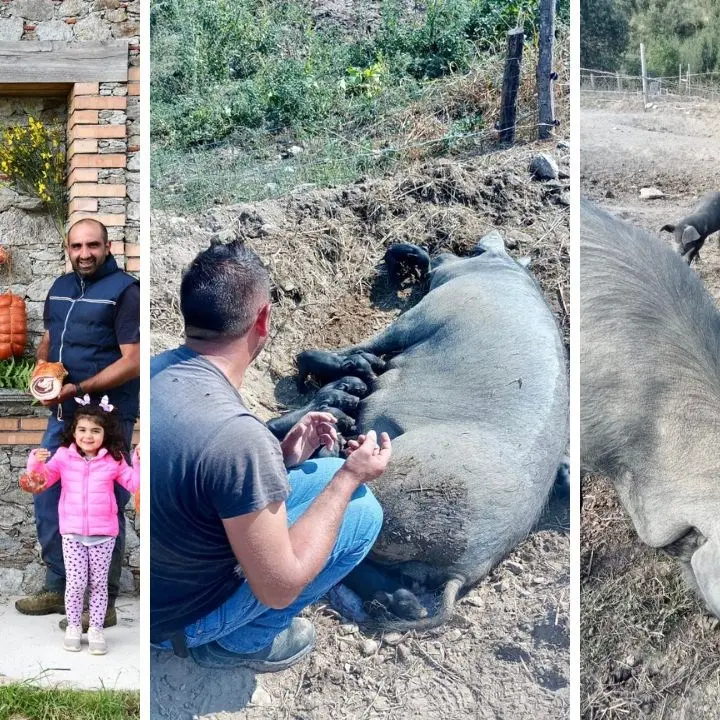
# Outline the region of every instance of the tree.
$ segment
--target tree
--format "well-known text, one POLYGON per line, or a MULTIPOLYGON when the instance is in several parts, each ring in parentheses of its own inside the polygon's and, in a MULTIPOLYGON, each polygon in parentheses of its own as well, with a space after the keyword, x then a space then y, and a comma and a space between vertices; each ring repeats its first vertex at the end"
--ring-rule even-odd
POLYGON ((628 8, 625 0, 581 0, 581 66, 585 68, 601 69, 610 71, 616 70, 627 47, 629 36, 628 8))

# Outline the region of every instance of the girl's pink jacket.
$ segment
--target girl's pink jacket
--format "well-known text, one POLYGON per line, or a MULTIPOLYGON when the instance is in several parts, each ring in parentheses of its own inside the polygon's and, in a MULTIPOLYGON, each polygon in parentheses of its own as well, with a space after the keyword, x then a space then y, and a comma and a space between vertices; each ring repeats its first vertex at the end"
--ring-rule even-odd
POLYGON ((124 459, 117 461, 102 447, 95 458, 87 459, 78 452, 74 443, 68 447, 60 447, 46 464, 35 459, 35 450, 31 451, 27 464, 27 472, 42 472, 46 479, 46 489, 61 480, 61 492, 58 511, 60 534, 101 535, 118 536, 118 508, 114 493, 114 482, 118 483, 131 492, 138 491, 140 483, 139 461, 136 450, 131 468, 124 459))

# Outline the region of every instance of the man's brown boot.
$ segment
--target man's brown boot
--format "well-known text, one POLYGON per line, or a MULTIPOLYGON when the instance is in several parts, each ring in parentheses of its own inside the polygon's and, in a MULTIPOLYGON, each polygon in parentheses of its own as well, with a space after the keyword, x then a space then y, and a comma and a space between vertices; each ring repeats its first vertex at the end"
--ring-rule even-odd
POLYGON ((45 590, 40 591, 20 599, 15 602, 15 607, 18 612, 28 615, 44 615, 56 613, 65 614, 64 598, 64 594, 57 592, 45 590))
MULTIPOLYGON (((104 622, 104 628, 111 627, 117 625, 117 618, 116 611, 114 606, 109 606, 106 612, 104 622)), ((82 631, 87 633, 89 626, 89 613, 87 610, 82 613, 82 631)), ((63 618, 59 623, 59 627, 64 631, 67 626, 67 619, 63 618)))

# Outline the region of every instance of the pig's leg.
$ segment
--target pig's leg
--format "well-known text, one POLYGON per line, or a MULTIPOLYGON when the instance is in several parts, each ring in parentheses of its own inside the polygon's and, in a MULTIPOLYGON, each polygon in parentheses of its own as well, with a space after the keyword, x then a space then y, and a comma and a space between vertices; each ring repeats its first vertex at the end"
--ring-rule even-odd
POLYGON ((698 590, 709 609, 716 617, 720 618, 720 548, 713 540, 708 540, 697 550, 692 554, 691 564, 698 590))

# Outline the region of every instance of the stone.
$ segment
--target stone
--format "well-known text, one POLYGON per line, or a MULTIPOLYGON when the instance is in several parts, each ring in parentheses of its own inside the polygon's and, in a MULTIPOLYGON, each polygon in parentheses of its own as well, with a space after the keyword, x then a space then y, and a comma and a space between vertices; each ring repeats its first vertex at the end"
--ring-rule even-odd
POLYGON ((24 30, 24 24, 22 18, 18 17, 13 17, 11 18, 0 18, 0 42, 11 42, 20 41, 24 30))
POLYGON ((105 21, 98 16, 93 14, 81 19, 73 26, 75 38, 78 40, 100 42, 110 40, 112 36, 110 29, 110 24, 105 21))
POLYGON ((73 36, 72 27, 61 20, 50 20, 50 21, 38 23, 36 27, 36 36, 39 41, 53 41, 68 42, 72 40, 73 36))
POLYGON ((13 595, 21 594, 22 590, 23 576, 23 572, 16 568, 0 568, 0 585, 3 589, 4 594, 13 595))
POLYGON ((559 142, 558 142, 556 147, 559 149, 565 150, 569 150, 570 149, 570 145, 569 141, 563 140, 559 142))
POLYGON ((130 182, 131 178, 131 174, 129 174, 127 180, 126 189, 127 197, 134 203, 138 203, 140 199, 140 184, 137 182, 130 182))
POLYGON ((516 575, 522 574, 523 570, 523 566, 519 563, 515 561, 508 560, 505 564, 506 568, 516 575))
POLYGON ((18 209, 32 211, 44 210, 44 202, 38 198, 20 195, 15 205, 18 209))
POLYGON ((105 19, 112 23, 119 23, 124 22, 127 18, 127 13, 125 9, 121 7, 113 10, 108 10, 105 14, 105 19))
POLYGON ((121 0, 97 0, 94 4, 94 10, 98 11, 107 10, 113 10, 121 7, 121 0))
POLYGON ((135 594, 135 586, 134 577, 131 571, 127 567, 123 567, 121 571, 120 582, 120 594, 135 594))
POLYGON ((54 281, 55 277, 46 277, 34 281, 27 287, 26 294, 27 298, 32 301, 39 301, 44 302, 50 288, 54 281))
POLYGON ((126 218, 129 220, 140 220, 140 212, 139 203, 135 202, 127 202, 126 218))
POLYGON ((112 26, 112 33, 114 37, 122 38, 123 37, 130 37, 139 35, 140 30, 138 21, 133 20, 129 20, 112 26))
MULTIPOLYGON (((24 511, 21 509, 12 505, 0 505, 0 529, 4 530, 8 530, 15 526, 24 522, 26 516, 24 511)), ((1 582, 0 587, 2 587, 1 582)))
POLYGON ((99 112, 98 120, 99 118, 99 124, 125 124, 127 118, 125 112, 121 110, 103 110, 99 112))
POLYGON ((0 557, 9 557, 21 550, 21 543, 16 539, 4 534, 0 534, 0 557))
POLYGON ((140 162, 139 153, 135 153, 128 157, 127 165, 127 169, 132 172, 140 172, 140 162))
MULTIPOLYGON (((139 548, 140 543, 139 539, 137 535, 131 527, 127 527, 126 532, 126 537, 125 546, 126 552, 131 552, 139 548)), ((129 507, 131 503, 128 503, 128 507, 129 507)))
POLYGON ((385 634, 382 639, 384 644, 390 646, 394 646, 398 645, 401 641, 403 636, 398 632, 393 631, 385 634))
POLYGON ((125 153, 127 146, 125 140, 113 139, 109 140, 103 140, 98 143, 98 152, 101 154, 106 154, 125 153))
POLYGON ((32 563, 25 568, 23 576, 22 591, 28 594, 34 593, 39 591, 44 587, 46 573, 44 567, 38 563, 32 563))
POLYGON ((60 17, 81 17, 87 15, 89 10, 87 0, 64 0, 59 7, 58 12, 60 17))
POLYGON ((657 188, 653 187, 644 187, 640 189, 640 198, 644 200, 648 200, 657 199, 664 197, 664 193, 657 188))
POLYGON ((274 700, 271 694, 264 688, 258 684, 253 693, 250 700, 250 703, 255 706, 270 707, 274 704, 274 700))
MULTIPOLYGON (((138 549, 129 555, 128 559, 128 563, 130 567, 136 568, 140 568, 140 553, 138 549)), ((130 527, 130 524, 128 522, 127 527, 130 527)))
POLYGON ((530 173, 533 179, 540 180, 546 180, 557 179, 559 170, 557 163, 553 157, 546 153, 542 153, 532 158, 529 168, 530 173))
POLYGON ((0 214, 14 207, 19 200, 19 195, 10 188, 0 187, 0 214))
POLYGON ((52 0, 15 0, 11 6, 13 16, 22 18, 25 21, 30 21, 34 22, 53 19, 55 6, 52 0))
POLYGON ((366 639, 361 641, 359 646, 360 652, 364 657, 368 657, 374 655, 378 651, 379 645, 375 640, 371 639, 366 639))

